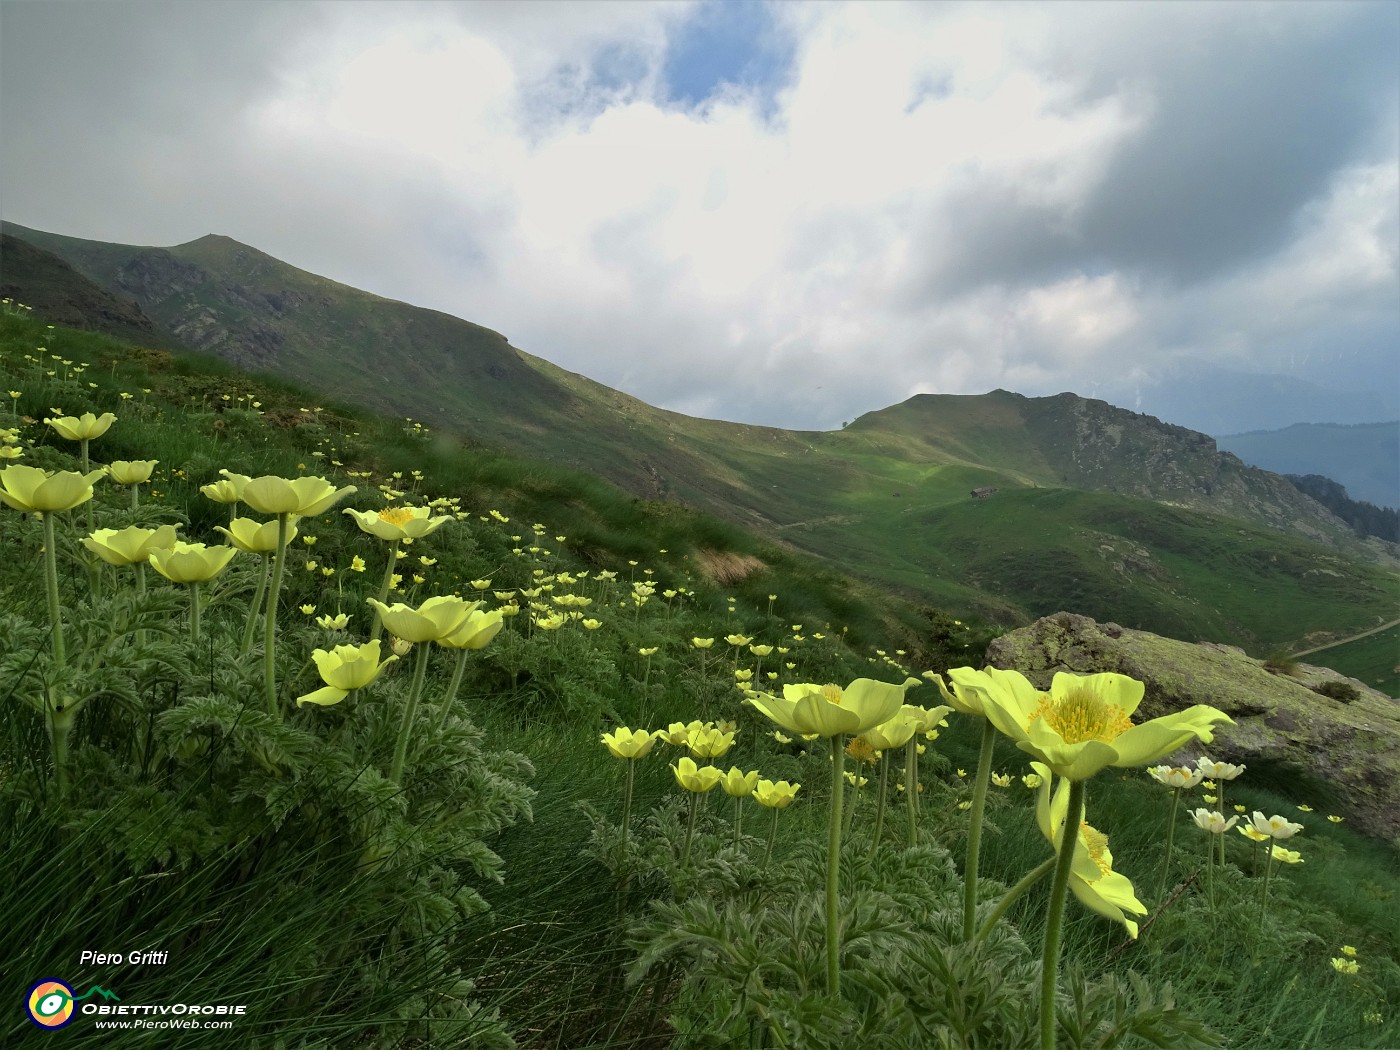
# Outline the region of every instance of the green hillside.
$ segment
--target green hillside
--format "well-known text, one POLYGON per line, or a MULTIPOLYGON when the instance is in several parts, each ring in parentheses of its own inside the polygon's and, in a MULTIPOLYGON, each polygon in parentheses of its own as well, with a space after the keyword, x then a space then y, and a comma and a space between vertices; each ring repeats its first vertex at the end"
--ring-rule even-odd
POLYGON ((706 511, 919 601, 1011 626, 1063 608, 1188 640, 1211 636, 1262 654, 1294 644, 1311 631, 1353 633, 1394 617, 1397 598, 1394 546, 1361 543, 1331 513, 1280 478, 1219 453, 1210 437, 1072 394, 1035 399, 1000 390, 981 396, 922 395, 860 418, 839 432, 800 432, 699 419, 664 411, 514 348, 499 334, 448 315, 389 300, 309 274, 225 237, 209 236, 171 248, 143 248, 84 241, 10 226, 9 231, 54 252, 97 284, 134 299, 161 327, 189 345, 241 367, 272 373, 366 408, 425 421, 487 452, 505 449, 606 479, 638 497, 706 511), (972 499, 980 487, 998 490, 987 499, 972 499))

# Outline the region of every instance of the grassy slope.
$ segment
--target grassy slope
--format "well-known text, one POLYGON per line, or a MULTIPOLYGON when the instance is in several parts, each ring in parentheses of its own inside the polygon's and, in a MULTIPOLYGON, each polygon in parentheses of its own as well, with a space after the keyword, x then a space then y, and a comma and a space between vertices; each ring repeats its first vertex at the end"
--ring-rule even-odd
POLYGON ((1308 550, 1284 534, 1199 511, 1184 512, 1143 499, 1143 478, 1155 467, 1174 502, 1199 500, 1197 473, 1215 470, 1224 483, 1247 486, 1283 525, 1301 504, 1278 507, 1277 498, 1302 499, 1202 446, 1172 463, 1180 448, 1168 438, 1155 452, 1109 441, 1087 462, 1077 432, 1121 425, 1066 416, 1088 404, 1071 396, 1036 399, 1000 392, 979 397, 923 396, 861 418, 841 432, 798 432, 697 419, 663 411, 510 347, 503 336, 455 318, 384 299, 308 274, 227 238, 211 236, 170 249, 136 249, 22 231, 101 283, 165 288, 160 301, 144 300, 148 313, 197 346, 331 390, 341 399, 435 423, 484 446, 506 447, 605 477, 642 497, 679 501, 729 518, 912 597, 1011 624, 1064 608, 1179 638, 1213 637, 1265 653, 1316 629, 1350 633, 1394 615, 1394 577, 1356 561, 1322 552, 1343 599, 1308 575, 1308 550), (1001 490, 992 501, 973 503, 967 493, 980 485, 1001 490), (237 328, 246 336, 243 349, 231 351, 224 333, 237 328))
POLYGON ((1394 697, 1400 697, 1400 627, 1393 627, 1379 633, 1316 651, 1298 659, 1308 663, 1326 666, 1342 672, 1394 697))

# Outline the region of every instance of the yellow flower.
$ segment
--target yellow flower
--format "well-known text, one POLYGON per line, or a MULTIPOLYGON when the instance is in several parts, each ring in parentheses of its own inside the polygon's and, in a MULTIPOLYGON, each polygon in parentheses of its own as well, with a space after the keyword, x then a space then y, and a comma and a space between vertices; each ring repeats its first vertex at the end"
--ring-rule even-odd
POLYGON ((329 614, 318 617, 316 621, 317 625, 326 630, 342 630, 349 624, 349 618, 347 614, 341 613, 331 617, 329 614))
MULTIPOLYGON (((261 523, 253 519, 240 517, 232 520, 227 527, 217 525, 215 530, 224 533, 235 547, 244 552, 261 554, 275 552, 278 544, 278 522, 274 520, 266 523, 261 523)), ((287 537, 289 543, 297 536, 296 524, 289 522, 287 537)))
POLYGON ((755 785, 753 791, 754 798, 763 806, 774 809, 780 809, 787 808, 795 798, 802 785, 784 781, 774 782, 764 779, 759 779, 755 785))
MULTIPOLYGON (((1104 917, 1123 923, 1131 938, 1137 939, 1138 925, 1128 915, 1145 915, 1149 911, 1136 897, 1133 885, 1127 877, 1114 871, 1107 836, 1081 820, 1071 868, 1070 888, 1081 904, 1104 917)), ((1031 766, 1041 778, 1037 799, 1037 822, 1042 833, 1059 854, 1063 848, 1064 826, 1068 815, 1070 782, 1063 778, 1051 798, 1052 770, 1046 765, 1034 761, 1031 766)))
POLYGON ((475 589, 484 591, 490 588, 492 583, 491 579, 477 579, 471 581, 471 586, 475 589))
POLYGON ((755 770, 746 773, 737 767, 732 767, 724 775, 720 783, 724 790, 729 796, 738 798, 750 796, 754 791, 759 778, 759 773, 755 770))
POLYGON ((40 468, 15 464, 0 470, 0 502, 20 511, 45 513, 69 510, 88 501, 93 495, 92 485, 106 473, 103 467, 85 474, 74 472, 50 472, 40 468))
POLYGON ((503 624, 503 617, 500 610, 485 612, 474 609, 456 630, 446 637, 438 640, 439 644, 447 648, 459 650, 475 650, 483 648, 492 641, 499 632, 503 624))
POLYGON ((686 744, 696 757, 711 758, 721 757, 733 746, 735 732, 725 732, 718 728, 706 728, 688 731, 686 744))
POLYGON ((201 543, 185 543, 177 540, 170 548, 152 548, 148 555, 150 563, 160 574, 177 583, 201 583, 211 580, 224 570, 236 553, 234 548, 226 546, 207 546, 201 543))
POLYGON ((1008 787, 1011 782, 1011 776, 1008 774, 1002 774, 993 772, 990 777, 991 782, 996 786, 1001 787, 1008 787))
POLYGON ((307 616, 311 616, 315 614, 317 607, 313 604, 304 604, 299 607, 302 613, 307 616))
POLYGON ((906 688, 918 684, 916 679, 908 679, 900 686, 862 678, 854 681, 844 689, 833 684, 823 685, 811 684, 785 685, 782 698, 757 690, 746 700, 783 728, 791 732, 829 737, 844 734, 860 734, 892 718, 902 708, 906 688))
POLYGON ((451 635, 462 627, 474 610, 480 606, 479 602, 467 602, 455 596, 435 596, 427 599, 417 608, 401 603, 386 605, 373 597, 366 600, 380 612, 385 629, 397 637, 410 643, 438 641, 451 635))
POLYGON ((1248 768, 1244 765, 1234 765, 1229 763, 1214 761, 1202 755, 1197 761, 1197 768, 1206 776, 1216 780, 1234 780, 1248 768))
POLYGON ((1253 828, 1260 833, 1270 838, 1281 840, 1290 838, 1303 829, 1303 825, 1289 821, 1280 815, 1265 818, 1261 811, 1254 811, 1250 823, 1253 828))
POLYGON ((905 714, 903 708, 894 717, 862 733, 859 739, 867 743, 876 751, 894 750, 903 747, 915 734, 919 723, 917 719, 905 714))
POLYGON ((1354 946, 1344 945, 1341 949, 1343 955, 1349 957, 1355 957, 1357 954, 1357 950, 1354 946))
POLYGON ((1353 959, 1349 959, 1334 957, 1330 961, 1334 969, 1343 974, 1354 975, 1360 970, 1359 964, 1353 959))
POLYGON ((583 627, 588 630, 598 630, 602 625, 601 621, 595 619, 587 618, 581 621, 583 627))
POLYGON ((1023 784, 1029 789, 1036 789, 1043 783, 1043 779, 1038 773, 1031 773, 1022 777, 1023 784))
POLYGON ((308 703, 323 706, 339 703, 353 690, 365 687, 375 680, 386 666, 399 658, 396 654, 380 662, 380 641, 376 639, 360 646, 340 645, 331 650, 315 649, 311 655, 326 687, 297 698, 298 706, 308 703))
POLYGON ((1304 812, 1313 812, 1313 808, 1305 804, 1301 804, 1296 807, 1299 811, 1304 812))
POLYGON ((118 460, 111 463, 108 468, 110 477, 115 483, 124 485, 141 484, 148 482, 155 466, 160 461, 156 460, 142 461, 122 461, 118 460))
POLYGON ((103 413, 100 417, 88 412, 79 417, 46 418, 44 422, 51 427, 61 436, 69 440, 90 440, 102 436, 117 419, 111 412, 103 413))
POLYGON ((300 516, 315 516, 323 513, 344 497, 357 491, 355 486, 337 487, 324 478, 315 476, 287 479, 275 476, 263 476, 249 481, 243 488, 242 501, 261 514, 294 514, 300 516))
POLYGON ((346 507, 343 512, 349 514, 361 531, 385 540, 406 539, 418 539, 452 520, 452 515, 444 514, 432 518, 427 507, 386 507, 381 511, 359 511, 346 507))
POLYGON ((252 479, 248 476, 232 473, 226 470, 222 470, 223 477, 220 481, 202 486, 199 491, 208 498, 219 503, 232 503, 241 501, 244 488, 252 479))
POLYGON ((772 653, 774 647, 770 645, 750 645, 750 652, 754 655, 761 657, 766 657, 772 653))
POLYGON ((1144 684, 1121 674, 1105 673, 1081 677, 1061 672, 1055 674, 1049 694, 1041 694, 1020 673, 992 668, 979 672, 966 667, 949 673, 967 691, 980 693, 984 713, 997 729, 1060 776, 1083 781, 1108 766, 1126 767, 1141 766, 1172 752, 1192 739, 1211 741, 1215 722, 1234 723, 1225 713, 1206 705, 1199 706, 1134 725, 1130 717, 1140 704, 1144 691, 1144 684))
POLYGON ((877 750, 867 741, 864 735, 850 738, 845 748, 846 754, 854 760, 868 764, 874 764, 879 758, 877 750))
POLYGON ((953 707, 941 705, 933 708, 927 708, 920 706, 905 704, 902 708, 902 713, 916 721, 915 733, 920 734, 926 734, 929 739, 935 739, 938 735, 937 731, 939 727, 946 725, 946 716, 954 711, 953 707))
POLYGON ((85 547, 96 555, 105 563, 113 565, 128 565, 146 562, 152 549, 171 547, 177 540, 175 526, 167 524, 154 529, 147 529, 135 525, 119 530, 101 528, 82 540, 85 547))
POLYGON ((357 555, 352 557, 352 561, 350 567, 351 571, 360 572, 366 571, 366 564, 362 557, 357 555))
POLYGON ((613 733, 601 735, 601 741, 613 756, 620 759, 638 759, 650 753, 660 735, 643 730, 634 731, 626 727, 619 727, 613 733))
POLYGON ((692 645, 698 649, 709 649, 714 643, 714 638, 697 638, 691 638, 692 645))
POLYGON ((1200 828, 1212 834, 1222 834, 1227 831, 1238 822, 1238 817, 1232 816, 1227 820, 1220 812, 1212 811, 1203 807, 1197 809, 1191 814, 1194 822, 1200 828))
POLYGON ((862 788, 867 785, 869 781, 867 777, 858 777, 854 772, 846 771, 844 775, 847 782, 858 789, 862 788))
POLYGON ((638 654, 644 657, 649 657, 658 651, 658 647, 644 647, 638 649, 638 654))
POLYGON ((1272 836, 1266 832, 1262 832, 1258 830, 1250 824, 1241 824, 1236 828, 1240 833, 1252 841, 1257 842, 1268 841, 1272 836))
POLYGON ((705 793, 714 788, 723 777, 723 773, 717 768, 713 766, 698 767, 690 757, 686 756, 679 759, 678 763, 671 766, 679 785, 686 790, 695 793, 705 793))
POLYGON ((1328 815, 1326 819, 1330 822, 1335 823, 1341 823, 1344 819, 1343 817, 1335 815, 1328 815))
POLYGON ((1277 845, 1271 846, 1271 854, 1273 859, 1283 863, 1294 864, 1303 863, 1300 852, 1292 851, 1277 845))
POLYGON ((739 634, 726 635, 726 640, 731 646, 740 647, 749 645, 752 640, 750 637, 739 634))

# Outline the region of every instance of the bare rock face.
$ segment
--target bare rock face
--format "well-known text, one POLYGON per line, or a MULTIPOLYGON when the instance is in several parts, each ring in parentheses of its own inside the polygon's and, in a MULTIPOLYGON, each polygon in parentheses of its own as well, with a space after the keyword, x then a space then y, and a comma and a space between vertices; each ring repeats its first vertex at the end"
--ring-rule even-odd
POLYGON ((1186 748, 1174 761, 1191 761, 1204 750, 1217 760, 1240 762, 1296 776, 1304 783, 1328 785, 1335 798, 1327 804, 1369 833, 1393 840, 1400 836, 1400 702, 1330 669, 1298 663, 1289 674, 1274 673, 1238 648, 1210 643, 1186 643, 1061 611, 993 641, 985 656, 988 665, 1020 671, 1039 688, 1048 689, 1056 671, 1083 674, 1115 671, 1145 682, 1146 690, 1138 721, 1203 703, 1229 713, 1237 725, 1220 727, 1211 746, 1186 748))

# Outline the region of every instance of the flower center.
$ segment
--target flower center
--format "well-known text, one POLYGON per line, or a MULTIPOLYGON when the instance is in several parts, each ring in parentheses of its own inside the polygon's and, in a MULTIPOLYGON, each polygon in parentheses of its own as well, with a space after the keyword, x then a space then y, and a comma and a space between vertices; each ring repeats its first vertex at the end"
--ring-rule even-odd
POLYGON ((877 752, 867 741, 860 737, 852 737, 846 748, 846 753, 855 760, 868 764, 873 764, 877 759, 877 752))
POLYGON ((1077 744, 1092 740, 1108 743, 1133 726, 1131 719, 1116 705, 1105 702, 1099 695, 1091 690, 1080 688, 1072 691, 1057 701, 1047 694, 1030 717, 1030 722, 1041 717, 1067 744, 1077 744))
POLYGON ((1080 823, 1080 838, 1090 858, 1104 875, 1111 873, 1111 863, 1107 855, 1108 837, 1104 834, 1086 823, 1080 823))
POLYGON ((387 523, 398 526, 403 525, 413 519, 413 511, 407 507, 400 506, 396 507, 387 507, 378 511, 378 517, 387 523))
POLYGON ((840 705, 842 701, 842 688, 834 684, 826 684, 821 689, 821 695, 824 700, 833 704, 840 705))

